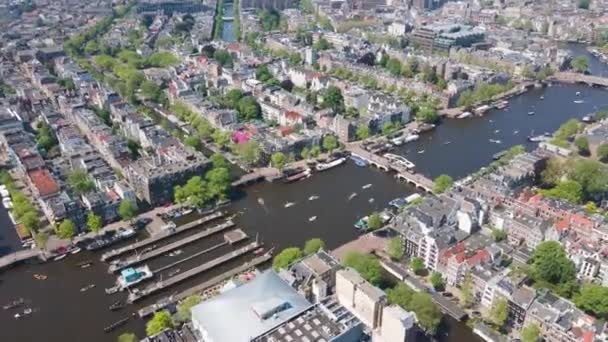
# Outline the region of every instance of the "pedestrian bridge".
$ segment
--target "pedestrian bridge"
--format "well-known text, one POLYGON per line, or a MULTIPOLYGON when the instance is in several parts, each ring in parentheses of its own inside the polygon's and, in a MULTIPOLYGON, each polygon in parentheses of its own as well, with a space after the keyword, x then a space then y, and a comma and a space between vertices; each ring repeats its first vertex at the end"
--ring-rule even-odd
MULTIPOLYGON (((395 177, 403 181, 427 192, 432 192, 434 182, 423 175, 411 172, 406 166, 404 161, 377 155, 365 150, 357 145, 350 145, 348 148, 352 154, 365 160, 371 165, 387 172, 392 170, 397 173, 395 177)), ((405 158, 398 156, 394 156, 396 157, 405 158)))
POLYGON ((42 251, 36 248, 37 249, 28 249, 22 250, 0 257, 0 269, 11 266, 12 265, 24 261, 35 258, 42 258, 43 256, 42 251))
POLYGON ((587 84, 591 86, 595 86, 608 87, 608 78, 598 76, 581 74, 582 73, 564 72, 559 72, 553 75, 553 79, 563 82, 574 83, 583 83, 587 84))

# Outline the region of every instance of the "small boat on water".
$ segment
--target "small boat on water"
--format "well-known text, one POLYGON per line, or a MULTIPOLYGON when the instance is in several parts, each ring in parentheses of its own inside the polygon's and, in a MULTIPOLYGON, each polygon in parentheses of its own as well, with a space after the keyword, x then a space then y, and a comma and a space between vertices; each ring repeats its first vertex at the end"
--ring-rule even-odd
POLYGON ((339 158, 327 163, 320 163, 315 166, 316 170, 319 171, 319 172, 328 170, 334 167, 338 166, 342 164, 346 161, 346 158, 339 158))
POLYGON ((127 323, 130 318, 130 316, 128 316, 116 322, 115 322, 104 328, 104 332, 108 333, 123 325, 127 323))
POLYGON ((355 155, 351 155, 350 158, 357 166, 362 167, 368 166, 369 163, 367 161, 360 157, 355 155))
POLYGON ((517 135, 519 132, 519 130, 514 130, 513 133, 515 135, 517 135))
POLYGON ((316 220, 317 218, 317 216, 313 216, 308 219, 310 223, 311 222, 312 222, 316 220))
POLYGON ((501 144, 502 142, 501 140, 495 139, 490 139, 488 140, 492 143, 501 144))
POLYGON ((265 204, 264 199, 260 197, 260 198, 257 199, 258 204, 262 205, 263 207, 265 204))
POLYGON ((372 187, 372 184, 366 184, 362 186, 362 189, 368 189, 372 187))
POLYGON ((115 311, 120 309, 125 306, 124 305, 123 302, 119 300, 110 305, 109 308, 110 311, 115 311))
POLYGON ((76 264, 76 266, 82 267, 84 265, 90 264, 89 265, 93 263, 93 260, 89 259, 88 259, 86 260, 85 260, 76 264))
POLYGON ((494 131, 494 134, 496 134, 500 133, 500 129, 499 131, 498 129, 494 131))
POLYGON ((48 276, 41 274, 34 274, 33 277, 38 280, 45 280, 49 277, 48 276))
POLYGON ((587 114, 589 115, 585 115, 582 119, 583 122, 587 123, 591 123, 596 121, 595 116, 594 114, 587 114))
POLYGON ((121 271, 121 275, 117 278, 117 284, 121 290, 123 290, 139 283, 145 280, 153 277, 153 273, 147 265, 135 268, 127 268, 121 271))
POLYGON ((29 315, 34 311, 30 308, 26 308, 22 313, 16 313, 14 316, 15 319, 19 319, 29 315))
POLYGON ((92 266, 92 263, 86 263, 88 264, 84 264, 79 267, 83 269, 84 269, 88 268, 92 266))
POLYGON ((579 92, 578 90, 575 95, 578 96, 582 95, 581 94, 580 90, 579 92))
POLYGON ((291 174, 284 179, 284 182, 287 183, 293 182, 307 178, 311 176, 312 175, 311 170, 310 168, 306 168, 306 169, 299 172, 294 172, 296 173, 291 174))
POLYGON ((576 104, 581 104, 585 102, 582 100, 574 100, 576 101, 572 101, 576 104))
POLYGON ((544 96, 540 96, 540 100, 544 100, 544 96))
POLYGON ((535 115, 535 112, 534 111, 531 111, 526 114, 530 116, 535 115))
POLYGON ((77 247, 73 249, 70 252, 70 254, 76 254, 80 252, 81 252, 81 248, 79 247, 77 247))
POLYGON ((351 195, 349 195, 348 199, 349 201, 353 199, 357 196, 357 193, 353 192, 351 195))
POLYGON ((425 153, 425 150, 420 150, 416 153, 421 154, 425 153))
POLYGON ((411 134, 407 136, 406 136, 404 140, 404 143, 407 143, 415 141, 419 139, 419 135, 415 134, 411 134))
POLYGON ((368 201, 370 203, 372 203, 376 200, 374 198, 370 198, 368 201))
POLYGON ((59 261, 67 257, 67 253, 63 253, 65 254, 62 254, 58 256, 57 256, 52 260, 56 261, 59 261))
POLYGON ((120 289, 118 285, 108 288, 105 289, 105 293, 109 295, 117 293, 119 290, 120 289))
POLYGON ((95 287, 97 285, 93 284, 90 284, 86 286, 81 288, 80 291, 81 292, 85 292, 95 287))
POLYGON ((451 143, 451 141, 447 141, 443 143, 443 145, 447 145, 451 143))
POLYGON ((295 203, 293 202, 288 202, 284 204, 284 208, 289 208, 295 205, 295 203))
POLYGON ((398 137, 390 140, 391 143, 396 146, 401 146, 404 142, 404 138, 402 137, 398 137))
POLYGON ((367 228, 367 223, 369 218, 370 217, 366 216, 357 221, 354 225, 356 229, 361 230, 366 230, 367 228))
POLYGON ((308 200, 311 201, 316 200, 320 197, 316 195, 313 195, 309 197, 308 200))
POLYGON ((465 112, 457 116, 458 119, 464 119, 469 117, 472 116, 472 113, 467 111, 468 112, 465 112))
POLYGON ((24 300, 23 298, 19 298, 19 299, 13 301, 3 306, 3 309, 6 310, 15 308, 24 304, 24 300))

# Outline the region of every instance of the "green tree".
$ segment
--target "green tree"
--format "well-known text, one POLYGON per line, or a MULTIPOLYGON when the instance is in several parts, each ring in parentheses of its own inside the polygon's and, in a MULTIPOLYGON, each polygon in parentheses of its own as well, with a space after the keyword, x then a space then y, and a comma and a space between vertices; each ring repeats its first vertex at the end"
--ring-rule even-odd
POLYGON ((36 136, 36 141, 39 147, 45 149, 43 150, 49 151, 53 147, 57 145, 57 139, 50 126, 46 122, 42 121, 38 126, 38 130, 36 136))
POLYGON ((314 48, 321 51, 330 49, 333 47, 331 43, 324 38, 322 37, 320 37, 314 45, 314 48))
POLYGON ((191 147, 195 150, 200 151, 202 148, 202 143, 201 139, 196 136, 187 136, 184 141, 184 144, 187 146, 191 147))
POLYGON ((439 120, 439 116, 436 109, 433 107, 428 105, 424 105, 420 107, 416 113, 416 119, 419 121, 426 123, 433 124, 438 122, 439 120))
POLYGON ((322 145, 323 145, 323 149, 329 152, 330 153, 338 147, 338 142, 336 137, 332 135, 328 135, 323 138, 322 145))
POLYGON ((140 86, 141 90, 141 94, 143 95, 145 99, 154 101, 155 102, 159 102, 161 95, 162 90, 161 89, 156 83, 149 81, 143 81, 140 86))
POLYGON ((178 321, 182 322, 186 322, 190 321, 191 317, 191 308, 199 304, 202 300, 201 296, 197 295, 191 295, 180 302, 177 306, 177 310, 176 317, 178 321))
POLYGON ((368 126, 359 126, 356 131, 356 135, 359 140, 364 140, 370 137, 370 131, 368 126))
POLYGON ((321 151, 320 147, 317 145, 314 145, 310 151, 310 155, 314 158, 316 158, 320 155, 321 151))
POLYGON ((387 248, 387 252, 391 259, 397 261, 401 260, 403 258, 404 254, 404 249, 403 244, 400 237, 396 236, 392 238, 389 241, 387 248))
POLYGON ((580 293, 576 296, 574 301, 578 308, 598 318, 603 318, 608 316, 608 287, 606 287, 596 284, 589 283, 582 286, 580 293))
POLYGON ((92 40, 85 45, 85 53, 89 54, 90 55, 97 53, 99 49, 99 47, 96 41, 92 40))
POLYGON ((303 251, 304 255, 310 255, 315 253, 319 251, 320 250, 325 248, 325 244, 324 241, 319 238, 314 238, 307 241, 306 242, 303 251))
POLYGON ((48 233, 44 232, 40 231, 42 232, 35 233, 34 239, 35 239, 36 244, 40 249, 45 250, 48 242, 49 237, 48 233))
POLYGON ((103 221, 101 217, 92 212, 89 212, 87 216, 87 227, 89 231, 95 234, 97 234, 101 229, 103 225, 103 221))
POLYGON ((399 283, 393 288, 391 288, 386 291, 388 303, 398 305, 407 310, 409 309, 409 304, 415 292, 413 290, 403 283, 399 283))
POLYGON ((232 67, 233 63, 233 60, 231 55, 226 50, 218 49, 214 51, 213 57, 221 66, 228 67, 232 67))
POLYGON ((258 66, 257 65, 255 75, 256 73, 256 79, 264 83, 268 82, 274 78, 272 74, 269 69, 267 64, 262 64, 258 66))
POLYGON ((493 230, 492 228, 492 235, 494 239, 495 242, 499 242, 505 240, 507 237, 507 232, 503 229, 494 228, 493 230))
POLYGON ((545 169, 541 173, 541 179, 543 183, 548 186, 553 186, 562 180, 566 172, 566 170, 563 164, 560 159, 556 157, 551 157, 553 158, 548 159, 545 169))
POLYGON ((532 275, 535 281, 541 281, 555 285, 559 285, 575 279, 575 266, 572 260, 570 260, 560 243, 556 241, 546 241, 539 244, 536 248, 531 259, 531 266, 532 275))
POLYGON ((259 145, 256 141, 251 140, 245 143, 235 145, 235 153, 245 162, 251 165, 258 161, 261 153, 261 149, 259 145))
POLYGON ((419 257, 415 257, 411 259, 410 263, 410 267, 416 275, 421 275, 425 272, 425 267, 423 259, 419 257))
POLYGON ((376 230, 382 227, 383 225, 382 219, 379 213, 378 212, 374 212, 368 216, 367 225, 367 229, 371 231, 376 230))
POLYGON ((500 330, 504 328, 507 321, 508 313, 508 305, 506 299, 498 299, 493 305, 490 312, 490 319, 493 324, 500 330))
POLYGON ((578 8, 583 9, 589 9, 590 4, 590 0, 579 0, 578 3, 578 8))
POLYGON ((301 151, 301 153, 300 154, 302 159, 306 160, 310 158, 311 152, 309 148, 308 147, 304 147, 301 151))
POLYGON ((331 108, 334 114, 344 113, 345 109, 343 96, 340 89, 334 86, 329 86, 325 91, 323 95, 323 106, 326 108, 331 108))
POLYGON ((589 65, 588 57, 580 55, 582 56, 578 56, 573 59, 571 64, 575 71, 581 73, 587 72, 589 65))
POLYGON ((431 335, 435 334, 440 324, 443 315, 439 308, 435 305, 431 296, 426 293, 414 293, 409 304, 409 309, 415 312, 418 321, 421 327, 428 331, 431 335))
POLYGON ((589 149, 589 142, 587 138, 583 136, 581 136, 577 138, 574 143, 578 150, 579 154, 589 154, 590 150, 589 149))
POLYGON ((27 231, 31 233, 37 231, 39 227, 39 220, 40 216, 39 215, 35 210, 27 211, 27 212, 21 216, 20 221, 27 230, 27 231))
POLYGON ((229 144, 231 140, 230 136, 227 132, 223 132, 218 130, 212 134, 212 138, 215 143, 221 148, 223 148, 229 144))
POLYGON ((154 313, 156 314, 146 323, 146 332, 148 336, 152 336, 157 334, 167 329, 172 329, 174 326, 171 316, 169 312, 165 310, 154 313))
POLYGON ((129 333, 124 333, 120 335, 117 340, 119 342, 137 342, 139 341, 136 336, 135 334, 129 333))
POLYGON ((238 100, 237 113, 240 121, 245 121, 243 122, 259 119, 261 116, 261 109, 255 98, 252 96, 245 96, 238 100))
POLYGON ((225 157, 224 156, 218 153, 214 153, 210 158, 213 168, 229 168, 229 164, 225 157))
POLYGON ((188 203, 188 204, 196 207, 201 208, 205 205, 210 198, 209 193, 207 190, 207 183, 199 176, 193 176, 182 186, 178 186, 180 185, 174 187, 174 198, 176 203, 188 203))
POLYGON ((433 191, 436 194, 440 194, 444 192, 451 187, 453 183, 453 179, 449 175, 443 174, 439 176, 434 180, 433 191))
POLYGON ((473 283, 471 275, 468 271, 464 277, 463 284, 462 282, 461 289, 461 298, 464 305, 464 306, 468 308, 472 306, 475 300, 473 292, 473 283))
POLYGON ((437 272, 433 272, 430 277, 430 280, 432 285, 435 290, 439 291, 443 291, 445 287, 445 283, 441 273, 437 272))
POLYGON ((589 197, 601 197, 608 189, 608 168, 597 161, 585 158, 572 158, 567 162, 568 174, 567 172, 568 179, 578 182, 583 187, 584 196, 589 197))
POLYGON ((391 58, 387 61, 386 68, 389 72, 395 76, 399 76, 401 73, 402 66, 400 61, 395 58, 391 58))
POLYGON ((382 282, 383 278, 382 267, 378 259, 370 254, 364 254, 356 252, 350 252, 346 254, 343 260, 343 265, 347 267, 351 267, 361 274, 362 277, 374 285, 378 286, 382 282))
POLYGON ((278 271, 281 269, 285 269, 291 264, 295 261, 300 259, 303 257, 303 253, 301 249, 297 247, 289 247, 284 249, 274 257, 273 262, 273 270, 278 271))
POLYGON ((284 154, 280 152, 277 152, 271 155, 271 162, 272 166, 280 170, 283 170, 287 162, 287 158, 286 158, 285 154, 284 154))
POLYGON ((532 323, 527 325, 523 328, 521 332, 521 336, 522 342, 538 342, 541 336, 541 331, 538 325, 534 323, 532 323))
POLYGON ((582 202, 583 198, 583 190, 582 186, 577 182, 572 180, 560 181, 562 182, 557 183, 555 187, 551 189, 546 189, 540 190, 541 194, 548 197, 553 198, 564 200, 574 204, 578 204, 582 202))
POLYGON ((228 195, 231 186, 231 182, 232 178, 228 169, 223 167, 215 168, 207 172, 205 176, 207 183, 206 192, 207 190, 206 196, 209 198, 217 198, 220 200, 224 200, 228 195))
POLYGON ((597 147, 596 152, 598 160, 605 163, 608 162, 608 143, 605 143, 601 144, 597 147))
POLYGON ((382 130, 382 134, 387 136, 392 134, 396 132, 399 128, 395 123, 391 122, 387 122, 383 125, 382 130))
POLYGON ((84 194, 95 190, 95 184, 86 172, 82 170, 73 170, 68 175, 68 183, 76 194, 84 194))
POLYGON ((69 219, 64 219, 59 225, 56 232, 58 236, 62 239, 72 239, 76 234, 76 228, 73 222, 69 219))
POLYGON ((120 216, 123 220, 129 220, 133 219, 136 215, 138 210, 137 204, 134 201, 126 199, 123 199, 120 203, 119 205, 118 212, 120 216))

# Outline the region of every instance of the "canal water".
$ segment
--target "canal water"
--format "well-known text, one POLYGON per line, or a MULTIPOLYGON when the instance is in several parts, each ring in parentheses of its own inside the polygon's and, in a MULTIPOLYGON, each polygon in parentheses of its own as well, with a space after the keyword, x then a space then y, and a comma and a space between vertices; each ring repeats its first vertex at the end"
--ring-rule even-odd
MULTIPOLYGON (((16 320, 11 316, 15 311, 0 311, 1 341, 114 341, 121 332, 133 332, 144 337, 143 321, 134 319, 111 334, 103 334, 103 327, 128 315, 141 306, 210 278, 242 263, 244 259, 235 260, 162 293, 117 312, 109 312, 108 306, 125 295, 106 296, 103 289, 113 283, 115 276, 107 274, 107 265, 99 262, 99 253, 81 252, 62 261, 39 265, 22 265, 0 272, 0 304, 22 297, 36 311, 26 319, 16 320), (87 269, 80 269, 74 264, 87 259, 95 260, 95 264, 87 269), (48 275, 47 281, 37 281, 32 276, 37 273, 48 275), (89 284, 96 284, 96 288, 80 293, 80 288, 89 284)), ((358 235, 353 225, 356 220, 372 211, 384 208, 391 199, 413 193, 412 188, 397 181, 390 175, 374 169, 357 167, 350 162, 343 166, 315 175, 309 179, 288 185, 261 183, 247 188, 227 210, 237 215, 236 224, 253 238, 257 233, 267 248, 274 247, 278 250, 291 246, 302 246, 307 239, 320 236, 330 249, 351 240, 358 235), (312 195, 320 196, 316 201, 307 200, 312 195), (286 202, 294 202, 295 206, 284 208, 286 202), (352 193, 358 193, 354 199, 347 200, 352 193), (365 184, 373 184, 368 189, 361 189, 365 184), (309 219, 314 216, 318 217, 312 223, 309 219)), ((445 172, 457 179, 489 163, 493 154, 516 144, 527 144, 525 138, 533 129, 536 134, 555 130, 562 122, 608 106, 606 91, 575 85, 555 85, 542 89, 537 89, 513 99, 505 111, 490 111, 485 117, 462 120, 446 120, 435 130, 423 135, 419 141, 401 147, 398 151, 414 162, 417 171, 432 177, 445 172), (488 139, 500 139, 502 144, 491 143, 488 139), (583 104, 572 103, 577 99, 583 99, 583 104), (578 90, 583 94, 579 97, 574 96, 578 90), (532 110, 536 115, 527 115, 532 110)), ((442 341, 479 341, 466 326, 447 318, 444 331, 438 338, 442 341)), ((6 253, 20 247, 15 242, 14 231, 4 209, 0 208, 0 253, 6 253)), ((219 243, 220 235, 183 248, 185 256, 219 243)), ((225 247, 180 266, 186 269, 228 252, 232 247, 225 247)), ((152 268, 169 263, 174 257, 164 256, 149 263, 152 268)))
MULTIPOLYGON (((223 20, 222 40, 228 42, 235 42, 236 38, 234 30, 234 24, 233 20, 223 20)), ((224 4, 223 15, 226 17, 234 17, 234 8, 232 2, 225 1, 224 4)))

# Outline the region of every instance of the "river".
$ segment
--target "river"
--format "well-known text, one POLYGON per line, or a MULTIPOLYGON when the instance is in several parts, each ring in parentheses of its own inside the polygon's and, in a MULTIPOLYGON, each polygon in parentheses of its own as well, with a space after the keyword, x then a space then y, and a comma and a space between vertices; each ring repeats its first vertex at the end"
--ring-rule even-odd
MULTIPOLYGON (((228 210, 239 215, 234 222, 252 237, 256 235, 269 247, 280 249, 291 246, 301 246, 306 239, 321 236, 330 250, 358 236, 353 226, 356 220, 372 211, 386 207, 388 201, 396 197, 408 195, 415 190, 385 173, 374 169, 357 167, 350 162, 335 169, 317 174, 312 178, 289 185, 262 183, 248 187, 234 202, 228 210), (348 196, 356 191, 359 195, 349 202, 348 196), (295 206, 284 208, 285 202, 294 202, 295 206), (314 201, 307 200, 312 194, 320 197, 314 201), (369 189, 361 189, 364 184, 373 184, 369 189), (317 216, 317 221, 309 222, 311 216, 317 216), (259 205, 258 198, 263 198, 264 206, 259 205)), ((0 273, 1 304, 22 296, 35 311, 28 319, 14 320, 10 311, 0 311, 3 341, 87 341, 91 342, 114 341, 118 334, 129 331, 144 336, 143 321, 134 320, 110 334, 103 334, 103 327, 128 315, 142 304, 149 304, 159 297, 155 296, 117 312, 111 312, 106 308, 118 298, 105 295, 102 290, 116 279, 107 273, 107 265, 98 262, 99 254, 84 251, 63 261, 39 265, 21 265, 0 273), (93 259, 96 263, 90 268, 82 270, 74 264, 87 259, 93 259), (50 276, 47 281, 37 281, 32 278, 36 272, 50 276), (92 282, 98 286, 82 294, 78 289, 92 282)), ((529 148, 534 147, 524 139, 533 129, 537 134, 554 130, 570 117, 580 117, 589 112, 608 107, 605 90, 575 85, 555 85, 543 89, 537 89, 513 99, 506 110, 492 111, 480 118, 446 120, 435 130, 423 135, 419 141, 401 147, 398 151, 414 162, 418 172, 433 177, 443 173, 459 178, 489 163, 493 154, 516 144, 524 144, 529 148), (487 139, 501 139, 501 144, 490 143, 487 139), (576 99, 585 100, 580 105, 572 102, 576 99), (574 96, 577 91, 583 94, 579 97, 574 96), (535 116, 526 115, 534 110, 535 116)), ((438 336, 441 341, 475 341, 480 340, 462 324, 447 318, 445 331, 438 336)), ((4 209, 0 207, 0 253, 6 253, 20 247, 15 242, 15 233, 4 209)), ((237 259, 180 285, 160 295, 165 295, 203 281, 241 263, 243 259, 237 259)), ((219 242, 220 236, 183 248, 185 256, 219 242)), ((169 257, 162 257, 149 263, 152 268, 167 262, 169 257)), ((225 248, 209 254, 205 260, 226 252, 225 248)), ((188 266, 200 263, 202 259, 194 259, 188 266)))

